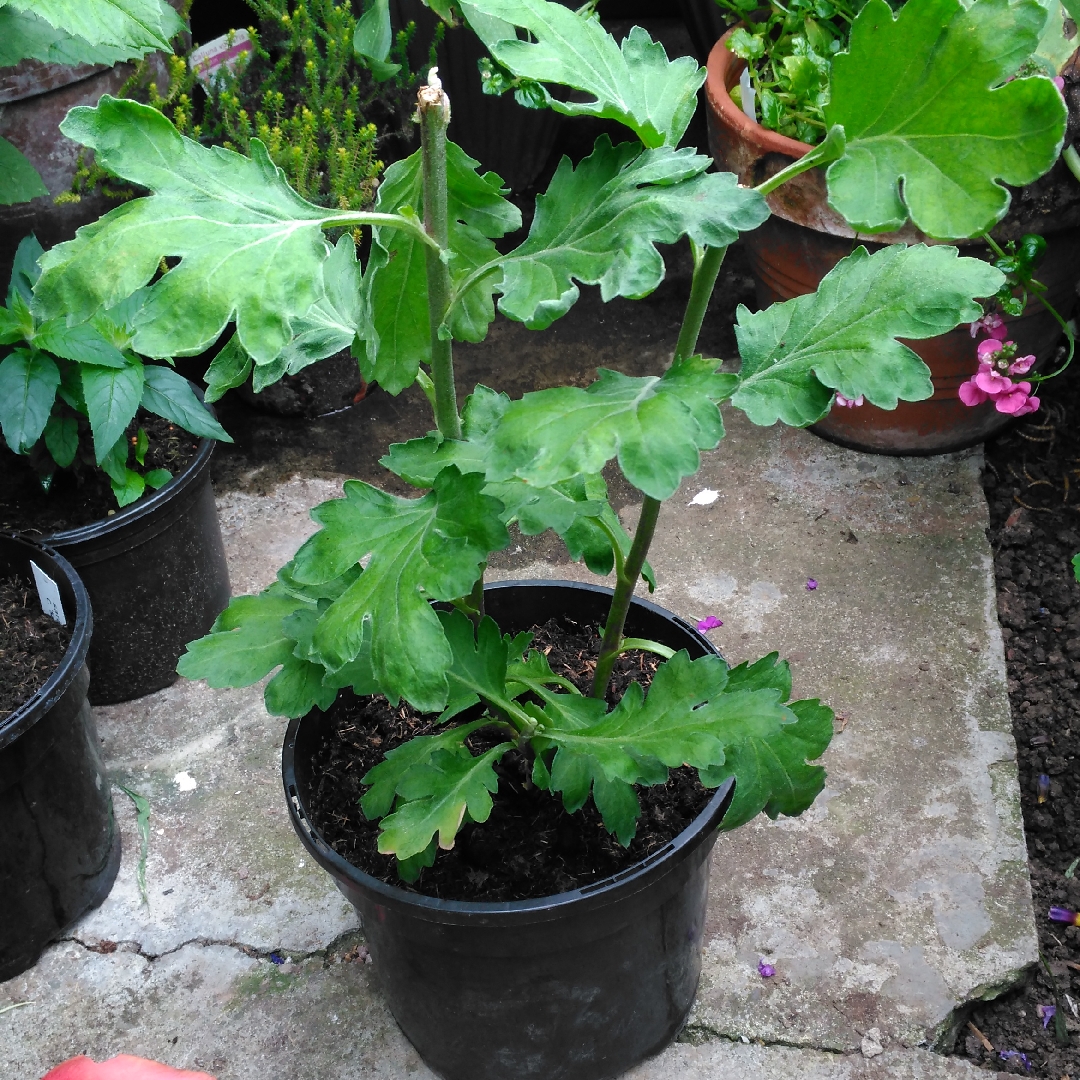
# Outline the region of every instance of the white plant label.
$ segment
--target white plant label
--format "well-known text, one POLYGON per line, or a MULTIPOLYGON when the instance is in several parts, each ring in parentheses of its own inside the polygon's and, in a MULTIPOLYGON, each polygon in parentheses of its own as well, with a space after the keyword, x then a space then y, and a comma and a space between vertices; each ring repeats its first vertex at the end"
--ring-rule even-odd
POLYGON ((56 583, 31 560, 31 566, 42 611, 55 621, 62 625, 67 625, 66 619, 59 589, 56 583))
POLYGON ((752 122, 756 122, 755 96, 756 92, 751 82, 749 68, 747 67, 742 72, 740 78, 740 90, 743 112, 752 122))
POLYGON ((200 82, 208 89, 222 70, 234 72, 241 61, 247 59, 254 50, 246 29, 238 29, 216 38, 192 52, 189 61, 191 69, 200 82))

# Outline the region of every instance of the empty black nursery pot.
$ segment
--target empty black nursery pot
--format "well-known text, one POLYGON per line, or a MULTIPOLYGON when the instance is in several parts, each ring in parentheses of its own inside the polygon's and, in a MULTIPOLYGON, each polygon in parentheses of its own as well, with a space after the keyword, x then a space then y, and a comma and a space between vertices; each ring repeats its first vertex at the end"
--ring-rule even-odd
MULTIPOLYGON (((620 1074, 669 1043, 685 1023, 699 979, 711 849, 734 787, 731 781, 720 787, 694 822, 661 850, 630 869, 583 888, 540 899, 503 903, 443 901, 385 884, 361 871, 337 854, 310 824, 305 807, 311 782, 311 761, 329 721, 326 715, 317 709, 289 725, 283 752, 283 777, 292 821, 305 846, 356 908, 392 1013, 427 1064, 446 1080, 600 1080, 620 1074)), ((492 583, 485 588, 485 606, 504 632, 520 631, 564 613, 582 622, 605 618, 612 590, 574 582, 530 581, 492 583)), ((716 651, 696 629, 666 610, 635 598, 627 622, 627 635, 651 638, 699 657, 716 651)))
POLYGON ((0 981, 12 978, 35 963, 42 950, 87 911, 101 903, 111 888, 120 865, 120 834, 114 820, 109 781, 100 756, 98 735, 87 697, 89 678, 85 662, 91 641, 92 617, 88 594, 71 565, 48 547, 7 534, 0 536, 0 578, 14 574, 31 580, 31 560, 57 585, 72 637, 62 663, 37 693, 0 723, 0 981))
POLYGON ((90 700, 95 706, 125 701, 159 690, 177 681, 176 664, 187 642, 206 634, 230 597, 227 565, 210 477, 210 463, 215 441, 203 438, 193 462, 159 490, 104 519, 45 537, 45 541, 71 562, 81 575, 93 603, 97 632, 89 650, 90 700))

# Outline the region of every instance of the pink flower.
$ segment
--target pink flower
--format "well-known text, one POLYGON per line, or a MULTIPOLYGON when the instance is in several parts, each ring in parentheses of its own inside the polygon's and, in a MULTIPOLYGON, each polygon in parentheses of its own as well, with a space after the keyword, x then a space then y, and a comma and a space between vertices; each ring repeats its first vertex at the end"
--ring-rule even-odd
POLYGON ((100 1063, 93 1061, 90 1057, 83 1055, 68 1060, 49 1071, 42 1080, 214 1080, 209 1074, 176 1069, 170 1066, 128 1055, 119 1055, 100 1063))
POLYGON ((711 615, 697 622, 697 630, 703 633, 716 628, 723 626, 723 622, 715 616, 711 615))
POLYGON ((1065 83, 1063 78, 1059 76, 1055 76, 1051 80, 1060 93, 1064 96, 1064 89, 1065 83))
POLYGON ((977 356, 980 361, 988 361, 1003 350, 1004 346, 1003 342, 997 338, 989 337, 979 342, 977 349, 977 356))
POLYGON ((976 385, 976 377, 974 377, 962 383, 958 389, 958 395, 962 401, 966 406, 973 407, 983 403, 989 399, 989 395, 976 385))
POLYGON ((1032 413, 1038 409, 1040 404, 1040 399, 1031 395, 1031 384, 1025 381, 1015 385, 1009 393, 1000 396, 995 399, 995 407, 997 411, 1015 416, 1021 416, 1032 413))
POLYGON ((1034 353, 1026 356, 1017 358, 1009 367, 1009 373, 1013 375, 1024 374, 1028 372, 1035 362, 1036 358, 1034 353))
POLYGON ((970 324, 970 333, 973 338, 981 331, 990 337, 1003 341, 1007 333, 1007 329, 1001 315, 995 312, 990 312, 970 324))
POLYGON ((850 399, 837 392, 835 398, 835 404, 839 406, 851 408, 862 406, 864 403, 864 396, 860 394, 856 399, 850 399))

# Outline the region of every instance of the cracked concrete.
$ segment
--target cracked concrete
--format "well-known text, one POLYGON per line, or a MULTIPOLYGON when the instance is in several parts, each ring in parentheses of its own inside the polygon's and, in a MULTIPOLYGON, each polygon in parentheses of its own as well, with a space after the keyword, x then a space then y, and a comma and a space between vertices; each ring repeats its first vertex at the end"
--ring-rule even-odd
MULTIPOLYGON (((801 820, 757 821, 716 845, 701 989, 684 1040, 628 1074, 636 1080, 758 1075, 787 1080, 973 1079, 986 1074, 928 1049, 946 1044, 962 1003, 1003 988, 1036 954, 1015 764, 976 452, 931 460, 868 458, 818 441, 806 432, 756 429, 733 414, 724 444, 665 509, 651 557, 661 583, 657 600, 687 617, 717 614, 725 625, 712 634, 733 663, 776 648, 791 658, 798 694, 825 698, 839 713, 841 729, 826 756, 828 790, 801 820), (874 1027, 884 1053, 865 1059, 859 1048, 874 1027), (721 493, 711 506, 688 505, 705 486, 721 493), (762 955, 778 970, 768 981, 755 970, 762 955)), ((279 756, 284 723, 263 710, 259 688, 220 692, 183 681, 149 698, 96 711, 106 759, 116 780, 149 797, 152 810, 145 905, 136 881, 138 845, 133 806, 117 791, 116 807, 125 847, 121 873, 111 896, 25 974, 0 986, 0 1018, 0 1055, 12 1080, 34 1080, 71 1053, 138 1053, 231 1079, 397 1080, 431 1076, 399 1032, 379 995, 376 968, 365 960, 354 913, 305 853, 290 828, 280 785, 279 756), (195 788, 182 791, 180 772, 194 778, 195 788)), ((340 491, 338 479, 293 479, 260 496, 230 492, 219 500, 235 592, 261 588, 311 530, 307 509, 340 491)), ((522 539, 493 562, 493 576, 589 577, 539 539, 522 539)))

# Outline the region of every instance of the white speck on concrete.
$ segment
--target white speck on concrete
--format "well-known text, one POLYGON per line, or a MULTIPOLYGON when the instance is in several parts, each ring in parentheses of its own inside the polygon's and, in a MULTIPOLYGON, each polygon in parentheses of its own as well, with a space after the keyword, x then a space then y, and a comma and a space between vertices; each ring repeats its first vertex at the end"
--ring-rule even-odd
POLYGON ((719 496, 719 492, 713 489, 705 488, 694 496, 687 505, 707 506, 715 502, 719 496))
POLYGON ((197 785, 197 781, 185 771, 174 774, 173 782, 177 787, 180 792, 188 792, 196 789, 197 785))

